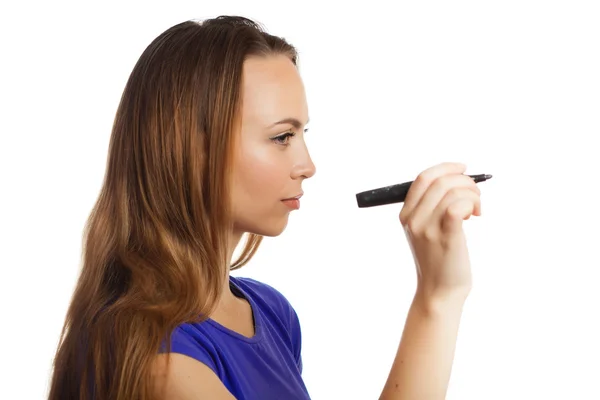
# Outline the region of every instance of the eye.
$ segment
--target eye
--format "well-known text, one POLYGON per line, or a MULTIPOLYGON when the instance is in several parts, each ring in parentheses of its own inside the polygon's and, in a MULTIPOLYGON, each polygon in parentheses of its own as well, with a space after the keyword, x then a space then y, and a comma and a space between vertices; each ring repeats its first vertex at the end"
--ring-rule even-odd
POLYGON ((297 134, 294 132, 290 131, 275 137, 271 138, 271 140, 277 144, 286 146, 290 144, 288 139, 295 136, 297 134))

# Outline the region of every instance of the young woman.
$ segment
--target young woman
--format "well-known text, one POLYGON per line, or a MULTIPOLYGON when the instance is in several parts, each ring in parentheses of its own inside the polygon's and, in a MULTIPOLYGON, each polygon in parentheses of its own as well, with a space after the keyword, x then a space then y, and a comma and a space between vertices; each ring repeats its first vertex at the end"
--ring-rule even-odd
MULTIPOLYGON (((83 267, 68 313, 54 365, 49 396, 52 400, 85 399, 195 399, 309 399, 302 377, 300 324, 293 307, 279 291, 255 280, 230 277, 228 272, 246 265, 256 251, 263 236, 277 236, 285 229, 290 211, 298 207, 303 181, 316 173, 303 138, 309 115, 295 49, 283 39, 269 35, 253 22, 241 17, 220 17, 199 23, 190 21, 176 25, 158 36, 141 55, 126 85, 114 122, 104 185, 86 226, 83 267), (245 246, 240 257, 232 263, 233 252, 245 235, 245 246)), ((480 213, 480 191, 460 163, 443 163, 419 174, 399 215, 412 249, 418 272, 418 285, 393 366, 380 399, 443 399, 447 389, 462 306, 470 290, 470 265, 461 222, 480 213)), ((357 368, 365 368, 354 358, 357 368)))

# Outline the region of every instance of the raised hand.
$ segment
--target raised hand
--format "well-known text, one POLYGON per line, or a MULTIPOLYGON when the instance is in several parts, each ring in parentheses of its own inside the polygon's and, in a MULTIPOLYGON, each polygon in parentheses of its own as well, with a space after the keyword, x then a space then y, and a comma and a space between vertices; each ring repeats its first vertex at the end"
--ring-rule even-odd
POLYGON ((431 299, 437 299, 455 295, 466 296, 472 287, 470 261, 465 237, 462 227, 463 220, 469 219, 472 215, 481 216, 480 191, 473 179, 464 174, 466 165, 458 163, 442 163, 424 171, 416 178, 409 191, 400 214, 400 220, 406 234, 417 268, 418 283, 417 292, 431 299))

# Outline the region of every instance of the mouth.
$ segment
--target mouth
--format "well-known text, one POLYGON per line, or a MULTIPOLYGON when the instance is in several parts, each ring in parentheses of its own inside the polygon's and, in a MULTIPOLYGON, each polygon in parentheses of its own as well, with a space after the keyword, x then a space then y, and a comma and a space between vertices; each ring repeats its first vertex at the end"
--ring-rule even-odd
POLYGON ((296 210, 300 208, 300 198, 302 197, 303 193, 302 193, 298 195, 297 196, 281 200, 288 207, 294 210, 296 210))
POLYGON ((288 198, 283 199, 282 201, 291 200, 298 200, 302 197, 304 193, 301 193, 296 196, 288 198))

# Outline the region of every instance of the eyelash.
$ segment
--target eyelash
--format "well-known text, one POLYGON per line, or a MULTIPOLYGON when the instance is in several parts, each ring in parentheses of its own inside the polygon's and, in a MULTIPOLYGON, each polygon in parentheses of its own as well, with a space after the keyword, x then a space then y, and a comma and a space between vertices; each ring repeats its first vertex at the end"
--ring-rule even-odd
POLYGON ((296 135, 294 132, 290 131, 283 134, 273 138, 271 140, 277 144, 285 146, 287 146, 290 144, 288 143, 282 143, 277 140, 279 140, 283 139, 284 140, 288 138, 293 137, 296 135))
MULTIPOLYGON (((271 139, 272 141, 279 145, 285 146, 289 146, 289 143, 283 143, 277 141, 283 139, 283 140, 296 136, 296 133, 292 131, 289 131, 287 132, 271 139)), ((308 130, 309 129, 305 129, 304 132, 307 132, 308 130)))

